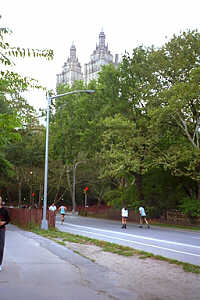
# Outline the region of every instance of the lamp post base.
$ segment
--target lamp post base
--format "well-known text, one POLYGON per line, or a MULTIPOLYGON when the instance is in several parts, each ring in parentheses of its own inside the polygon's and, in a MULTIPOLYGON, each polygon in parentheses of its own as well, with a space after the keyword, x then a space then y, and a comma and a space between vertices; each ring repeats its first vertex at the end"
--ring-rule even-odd
POLYGON ((48 230, 48 221, 46 220, 42 220, 41 225, 41 229, 44 230, 48 230))

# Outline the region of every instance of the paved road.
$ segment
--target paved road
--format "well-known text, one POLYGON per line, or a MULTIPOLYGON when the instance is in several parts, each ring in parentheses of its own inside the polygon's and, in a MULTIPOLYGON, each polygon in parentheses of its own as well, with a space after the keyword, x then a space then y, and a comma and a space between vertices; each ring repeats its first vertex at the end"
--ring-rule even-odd
POLYGON ((142 250, 166 257, 176 259, 183 262, 187 262, 196 265, 200 265, 200 233, 193 231, 163 228, 152 225, 150 229, 144 228, 139 228, 137 224, 129 223, 126 229, 121 229, 121 222, 102 219, 88 218, 85 217, 66 215, 64 225, 60 225, 60 217, 58 214, 56 225, 60 230, 75 234, 86 236, 97 239, 111 242, 131 247, 137 249, 142 250))

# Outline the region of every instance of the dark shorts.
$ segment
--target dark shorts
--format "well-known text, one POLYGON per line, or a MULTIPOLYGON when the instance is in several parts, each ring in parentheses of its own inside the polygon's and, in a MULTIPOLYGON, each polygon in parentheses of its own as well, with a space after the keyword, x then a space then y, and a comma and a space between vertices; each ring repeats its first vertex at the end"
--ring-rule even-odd
POLYGON ((140 217, 144 220, 146 217, 147 216, 142 216, 140 217))

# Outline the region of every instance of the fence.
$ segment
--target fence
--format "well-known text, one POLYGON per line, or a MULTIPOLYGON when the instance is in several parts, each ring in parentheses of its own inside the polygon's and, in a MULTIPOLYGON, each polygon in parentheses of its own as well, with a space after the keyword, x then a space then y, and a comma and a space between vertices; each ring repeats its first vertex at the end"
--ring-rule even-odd
MULTIPOLYGON (((11 220, 11 222, 23 227, 26 227, 33 223, 36 224, 40 225, 42 221, 42 217, 43 213, 42 209, 35 209, 17 208, 13 208, 7 207, 6 209, 8 210, 11 220)), ((55 228, 55 213, 50 211, 47 211, 47 216, 48 224, 50 228, 55 228)))
MULTIPOLYGON (((164 216, 160 216, 160 218, 154 218, 149 221, 153 224, 160 224, 183 225, 193 225, 200 226, 200 217, 194 218, 189 218, 182 213, 182 212, 174 210, 175 211, 167 211, 164 216)), ((121 216, 121 210, 119 209, 110 208, 105 206, 93 206, 85 208, 81 207, 78 207, 77 209, 80 215, 84 215, 91 216, 106 218, 107 219, 120 220, 121 216)), ((138 223, 139 221, 139 214, 135 211, 133 211, 129 210, 129 215, 128 220, 134 222, 138 223)), ((147 217, 149 220, 148 216, 147 217)))
MULTIPOLYGON (((33 223, 40 225, 42 220, 42 209, 11 208, 7 207, 11 218, 11 222, 23 227, 27 226, 33 223)), ((151 219, 150 222, 155 224, 164 223, 162 224, 185 225, 193 225, 200 226, 200 217, 193 219, 189 218, 179 211, 167 211, 165 215, 155 219, 151 219)), ((80 215, 84 215, 103 218, 107 219, 120 220, 121 218, 121 210, 112 208, 105 206, 91 206, 86 208, 82 207, 77 207, 77 210, 80 215)), ((50 228, 55 228, 55 213, 47 210, 47 217, 48 223, 50 228)), ((129 210, 129 221, 139 223, 139 215, 136 211, 129 210)))
POLYGON ((158 220, 158 222, 163 223, 178 225, 195 225, 199 226, 200 224, 200 217, 196 217, 194 218, 190 217, 190 218, 185 215, 182 212, 175 210, 171 211, 167 211, 165 216, 161 216, 158 220))
MULTIPOLYGON (((78 211, 80 215, 94 216, 108 219, 117 220, 121 220, 121 209, 109 208, 111 207, 103 206, 90 206, 86 208, 82 207, 77 207, 77 211, 78 211)), ((129 209, 129 221, 135 222, 139 222, 139 215, 134 211, 130 211, 129 209)))

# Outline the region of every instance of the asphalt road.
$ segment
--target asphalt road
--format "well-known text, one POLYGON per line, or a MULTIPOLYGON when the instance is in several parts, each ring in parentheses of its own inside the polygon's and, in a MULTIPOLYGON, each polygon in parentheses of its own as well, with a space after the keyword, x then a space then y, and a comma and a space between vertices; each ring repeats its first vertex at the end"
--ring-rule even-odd
POLYGON ((116 221, 75 216, 69 215, 65 216, 65 221, 63 225, 61 225, 59 214, 57 217, 56 227, 61 230, 67 232, 110 242, 131 247, 139 250, 143 250, 158 255, 197 265, 200 265, 200 233, 194 231, 174 229, 162 228, 152 225, 150 229, 144 228, 139 228, 138 224, 130 223, 127 224, 127 229, 122 229, 120 221, 116 221))

